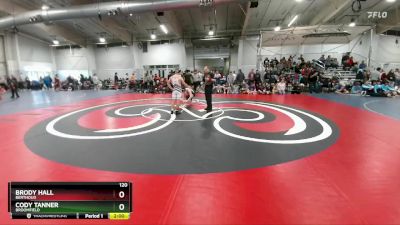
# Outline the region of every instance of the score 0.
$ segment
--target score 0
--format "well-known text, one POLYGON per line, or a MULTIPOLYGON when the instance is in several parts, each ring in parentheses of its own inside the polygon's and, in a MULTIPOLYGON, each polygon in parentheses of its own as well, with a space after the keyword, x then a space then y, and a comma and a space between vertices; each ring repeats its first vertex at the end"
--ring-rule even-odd
MULTIPOLYGON (((124 199, 126 196, 126 192, 124 190, 120 190, 118 193, 118 198, 120 199, 124 199)), ((119 187, 122 188, 127 189, 128 192, 129 190, 129 183, 119 183, 119 187)), ((118 208, 120 211, 124 211, 125 209, 125 205, 126 204, 123 203, 119 204, 118 208)))
MULTIPOLYGON (((124 190, 120 190, 118 193, 118 197, 121 199, 124 199, 126 195, 124 190)), ((128 188, 129 184, 127 183, 119 183, 119 187, 122 188, 128 188)), ((128 190, 129 192, 129 189, 128 190)))

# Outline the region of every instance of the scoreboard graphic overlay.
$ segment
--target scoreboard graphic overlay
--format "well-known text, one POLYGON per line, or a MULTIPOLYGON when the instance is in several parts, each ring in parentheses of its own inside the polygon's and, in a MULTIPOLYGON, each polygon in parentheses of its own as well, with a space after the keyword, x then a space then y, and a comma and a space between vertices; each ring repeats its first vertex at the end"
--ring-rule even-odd
POLYGON ((8 210, 12 219, 128 219, 132 210, 132 183, 128 182, 58 182, 60 183, 40 182, 33 183, 25 182, 9 182, 9 206, 8 210))

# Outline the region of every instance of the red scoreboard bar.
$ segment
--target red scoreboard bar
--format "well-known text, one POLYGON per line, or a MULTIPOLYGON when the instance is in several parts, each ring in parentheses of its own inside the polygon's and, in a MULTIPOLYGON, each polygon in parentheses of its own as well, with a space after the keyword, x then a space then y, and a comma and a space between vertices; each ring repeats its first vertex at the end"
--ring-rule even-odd
POLYGON ((13 219, 129 219, 132 208, 132 182, 9 182, 8 187, 8 211, 13 219))

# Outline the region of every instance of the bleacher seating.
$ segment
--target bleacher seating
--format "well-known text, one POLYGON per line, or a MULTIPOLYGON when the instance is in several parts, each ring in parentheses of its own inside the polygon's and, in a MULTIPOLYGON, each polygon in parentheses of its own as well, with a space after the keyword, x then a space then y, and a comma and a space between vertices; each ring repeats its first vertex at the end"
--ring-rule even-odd
POLYGON ((325 71, 324 76, 329 78, 336 77, 340 79, 341 80, 345 80, 343 79, 350 80, 355 80, 356 78, 356 73, 352 71, 345 70, 341 67, 336 68, 338 69, 332 68, 327 68, 325 71))

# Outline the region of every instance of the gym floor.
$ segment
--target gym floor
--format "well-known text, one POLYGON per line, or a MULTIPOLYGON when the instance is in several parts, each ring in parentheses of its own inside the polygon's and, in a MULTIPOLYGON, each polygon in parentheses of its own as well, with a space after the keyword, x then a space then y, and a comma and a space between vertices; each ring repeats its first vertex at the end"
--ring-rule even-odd
MULTIPOLYGON (((133 199, 134 208, 130 221, 79 221, 79 224, 400 224, 400 218, 400 150, 400 142, 397 138, 400 131, 400 98, 378 98, 331 94, 299 95, 214 95, 214 112, 204 113, 204 95, 197 95, 192 105, 176 116, 169 113, 170 95, 137 94, 120 91, 87 91, 65 92, 37 91, 21 93, 21 98, 14 100, 5 95, 0 103, 0 165, 0 208, 7 209, 7 182, 12 181, 130 181, 134 184, 133 199)), ((0 211, 0 224, 54 224, 54 221, 37 221, 11 220, 7 212, 0 211)), ((59 220, 56 224, 71 224, 66 220, 59 220)))

